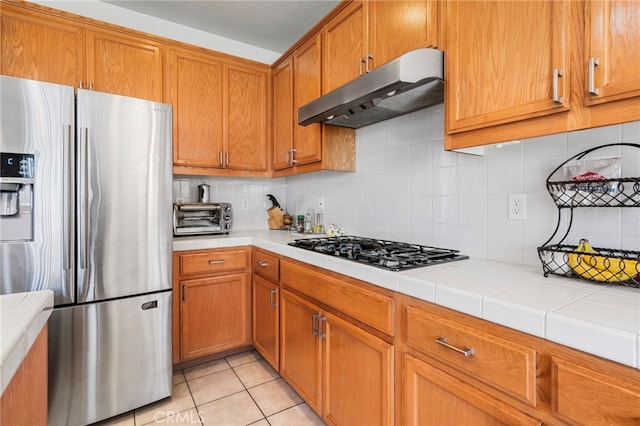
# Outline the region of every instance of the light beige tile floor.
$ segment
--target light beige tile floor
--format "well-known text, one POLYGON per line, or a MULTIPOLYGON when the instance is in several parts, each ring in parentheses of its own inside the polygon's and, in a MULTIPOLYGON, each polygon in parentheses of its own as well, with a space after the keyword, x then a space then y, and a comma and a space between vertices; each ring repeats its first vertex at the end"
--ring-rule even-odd
POLYGON ((172 397, 100 423, 101 426, 181 425, 199 426, 320 426, 325 424, 321 420, 284 381, 274 369, 255 351, 250 351, 174 372, 172 397))

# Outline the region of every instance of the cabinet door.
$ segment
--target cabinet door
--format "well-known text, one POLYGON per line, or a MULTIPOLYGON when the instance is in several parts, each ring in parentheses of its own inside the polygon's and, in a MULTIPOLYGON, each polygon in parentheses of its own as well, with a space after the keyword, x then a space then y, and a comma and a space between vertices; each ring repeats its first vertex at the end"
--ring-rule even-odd
POLYGON ((393 425, 393 392, 393 374, 394 366, 392 345, 333 315, 327 313, 323 331, 326 336, 324 355, 324 418, 329 424, 342 425, 393 425))
POLYGON ((294 61, 294 115, 295 119, 294 128, 295 163, 299 165, 320 161, 322 158, 321 125, 318 123, 306 126, 298 126, 298 108, 316 99, 321 96, 321 35, 318 34, 295 51, 293 55, 294 61))
POLYGON ((234 65, 225 65, 225 73, 224 88, 226 92, 225 98, 226 102, 225 109, 226 118, 224 139, 226 144, 225 161, 225 167, 233 169, 248 170, 265 170, 267 165, 267 72, 251 68, 234 65))
POLYGON ((318 318, 321 312, 318 307, 304 300, 285 290, 281 291, 281 335, 280 372, 282 376, 303 398, 314 411, 321 415, 322 411, 321 392, 321 372, 322 365, 320 340, 317 332, 318 318))
POLYGON ((258 351, 262 354, 265 359, 275 369, 279 371, 279 286, 255 274, 254 273, 253 278, 252 301, 253 323, 252 321, 253 344, 258 351))
POLYGON ((332 19, 323 27, 324 37, 322 75, 323 93, 327 93, 353 80, 364 73, 365 65, 367 24, 366 3, 361 1, 354 1, 332 19))
POLYGON ((181 312, 181 356, 184 361, 250 344, 250 293, 249 282, 245 273, 221 277, 196 279, 180 282, 181 312))
POLYGON ((602 366, 581 365, 573 361, 552 357, 551 364, 551 376, 552 384, 551 401, 552 413, 558 418, 565 422, 572 424, 615 424, 626 425, 637 424, 640 417, 640 384, 630 375, 612 373, 602 366))
POLYGON ((540 425, 541 423, 501 401, 478 390, 460 380, 441 371, 427 363, 405 354, 403 359, 404 367, 404 394, 402 404, 403 425, 472 425, 476 426, 521 425, 540 425))
POLYGON ((294 115, 293 84, 293 59, 289 58, 274 69, 272 74, 273 84, 273 128, 272 151, 272 169, 277 170, 288 168, 292 166, 291 159, 291 151, 293 148, 293 142, 294 124, 294 117, 297 117, 297 110, 294 115))
POLYGON ((84 74, 84 30, 79 26, 75 26, 66 21, 47 15, 31 12, 27 14, 19 9, 15 10, 12 5, 2 4, 2 16, 0 16, 0 44, 1 50, 0 73, 5 75, 67 85, 77 87, 84 74))
POLYGON ((93 90, 161 102, 163 98, 162 93, 162 58, 159 44, 144 39, 126 36, 120 33, 101 30, 87 29, 86 34, 87 60, 87 78, 93 90))
POLYGON ((371 56, 368 65, 370 69, 380 66, 411 50, 423 47, 435 47, 437 43, 437 2, 428 0, 416 1, 395 1, 382 0, 369 2, 369 52, 371 56))
POLYGON ((640 96, 640 57, 637 53, 640 42, 640 5, 637 0, 592 0, 586 2, 586 35, 587 51, 585 60, 597 61, 598 65, 590 64, 588 72, 592 74, 593 83, 588 95, 587 104, 597 104, 615 100, 625 99, 640 96))
POLYGON ((546 0, 542 1, 468 1, 457 0, 446 2, 446 32, 445 79, 447 83, 445 90, 446 128, 449 133, 487 127, 568 110, 570 89, 569 58, 570 2, 546 0), (554 77, 560 71, 562 76, 554 77))
POLYGON ((203 167, 220 167, 223 150, 223 116, 222 107, 223 103, 222 62, 209 56, 183 50, 172 50, 170 54, 170 101, 173 106, 173 148, 173 159, 174 165, 203 167))

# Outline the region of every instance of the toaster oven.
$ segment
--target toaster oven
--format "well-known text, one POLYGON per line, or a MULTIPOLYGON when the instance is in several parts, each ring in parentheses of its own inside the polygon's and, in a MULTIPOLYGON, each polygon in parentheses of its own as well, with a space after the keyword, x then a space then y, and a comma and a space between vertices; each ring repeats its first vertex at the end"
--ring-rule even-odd
POLYGON ((174 236, 197 235, 220 234, 227 234, 231 232, 233 224, 233 211, 230 203, 174 203, 173 220, 173 224, 174 236))

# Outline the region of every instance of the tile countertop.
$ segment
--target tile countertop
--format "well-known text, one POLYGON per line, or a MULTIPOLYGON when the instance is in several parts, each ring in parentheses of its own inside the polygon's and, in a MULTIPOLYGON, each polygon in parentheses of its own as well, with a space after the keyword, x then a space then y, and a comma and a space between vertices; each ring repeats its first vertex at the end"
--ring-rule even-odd
POLYGON ((0 380, 1 394, 5 390, 46 323, 52 311, 54 298, 52 290, 44 290, 34 292, 0 295, 0 380))
POLYGON ((251 245, 411 296, 446 307, 633 367, 640 368, 640 289, 611 285, 604 285, 557 276, 544 277, 540 267, 507 263, 473 258, 462 261, 399 272, 393 272, 286 245, 302 235, 285 231, 235 231, 229 236, 203 237, 179 237, 174 239, 173 246, 175 251, 251 245))

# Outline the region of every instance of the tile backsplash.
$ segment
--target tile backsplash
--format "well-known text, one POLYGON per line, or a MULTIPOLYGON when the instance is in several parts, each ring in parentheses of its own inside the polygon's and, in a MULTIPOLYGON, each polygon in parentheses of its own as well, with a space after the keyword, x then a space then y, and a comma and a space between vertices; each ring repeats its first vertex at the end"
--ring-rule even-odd
POLYGON ((272 206, 265 195, 272 194, 284 206, 286 191, 286 183, 284 178, 270 179, 235 178, 222 178, 191 176, 174 176, 173 185, 173 196, 174 202, 196 202, 198 198, 198 184, 203 183, 210 184, 210 201, 215 202, 229 202, 233 205, 234 219, 234 230, 243 230, 266 229, 268 215, 266 210, 272 206))
MULTIPOLYGON (((357 173, 321 172, 276 179, 190 178, 177 176, 174 180, 174 197, 186 196, 195 201, 197 184, 204 181, 211 185, 211 200, 233 202, 236 229, 266 229, 266 209, 271 206, 265 195, 272 192, 291 215, 306 213, 308 208, 317 209, 320 196, 325 199, 325 226, 333 222, 351 234, 459 249, 469 256, 534 265, 539 265, 536 249, 550 237, 557 223, 557 210, 545 187, 546 177, 566 159, 588 148, 609 143, 626 142, 640 144, 640 121, 624 124, 541 137, 487 146, 483 156, 443 151, 444 111, 441 105, 357 130, 357 173), (526 194, 526 220, 508 219, 508 194, 526 194), (248 200, 249 208, 242 211, 242 199, 248 200)), ((572 231, 565 242, 572 244, 585 237, 590 239, 593 246, 640 250, 640 208, 575 209, 572 231)), ((640 148, 617 147, 598 151, 598 157, 619 155, 623 157, 622 176, 640 176, 640 148)))

